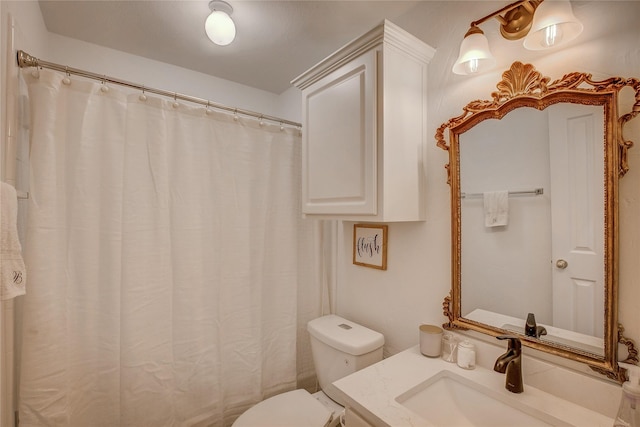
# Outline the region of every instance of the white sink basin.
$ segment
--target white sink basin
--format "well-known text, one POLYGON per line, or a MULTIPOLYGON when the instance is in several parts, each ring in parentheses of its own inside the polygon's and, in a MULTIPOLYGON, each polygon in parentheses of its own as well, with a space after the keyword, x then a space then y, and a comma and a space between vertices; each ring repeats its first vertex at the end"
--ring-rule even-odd
POLYGON ((434 425, 441 426, 485 426, 489 427, 506 426, 570 426, 565 422, 536 409, 518 402, 517 395, 510 396, 505 393, 498 392, 447 370, 443 370, 394 399, 399 403, 434 425))

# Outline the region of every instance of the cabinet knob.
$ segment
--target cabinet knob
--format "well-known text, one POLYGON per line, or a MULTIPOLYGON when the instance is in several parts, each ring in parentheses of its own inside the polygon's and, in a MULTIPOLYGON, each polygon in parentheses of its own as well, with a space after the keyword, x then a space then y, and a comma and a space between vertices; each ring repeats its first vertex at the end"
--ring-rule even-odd
POLYGON ((566 269, 568 266, 568 262, 562 259, 558 259, 556 263, 556 267, 560 269, 566 269))

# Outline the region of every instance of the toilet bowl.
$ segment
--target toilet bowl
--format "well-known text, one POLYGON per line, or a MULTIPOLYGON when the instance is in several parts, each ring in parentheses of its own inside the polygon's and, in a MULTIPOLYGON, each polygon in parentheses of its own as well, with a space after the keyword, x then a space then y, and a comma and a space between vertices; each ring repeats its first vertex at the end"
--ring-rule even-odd
POLYGON ((333 427, 339 425, 344 408, 344 404, 332 383, 337 380, 367 366, 382 360, 382 347, 385 339, 381 334, 336 315, 327 315, 308 322, 307 329, 310 334, 312 353, 319 384, 322 390, 313 395, 301 389, 283 393, 264 400, 243 413, 234 423, 232 427, 333 427))
POLYGON ((259 403, 243 413, 234 423, 232 427, 328 427, 338 425, 340 413, 335 413, 325 406, 306 390, 298 389, 271 397, 259 403))

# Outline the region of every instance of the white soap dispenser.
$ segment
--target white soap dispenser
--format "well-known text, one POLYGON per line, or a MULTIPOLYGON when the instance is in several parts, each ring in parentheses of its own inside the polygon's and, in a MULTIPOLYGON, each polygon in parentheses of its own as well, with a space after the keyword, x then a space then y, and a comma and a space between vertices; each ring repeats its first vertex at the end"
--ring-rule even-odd
POLYGON ((614 427, 640 427, 640 366, 633 365, 628 363, 619 362, 618 365, 626 369, 629 375, 629 380, 623 383, 622 390, 623 390, 621 403, 614 423, 614 427))

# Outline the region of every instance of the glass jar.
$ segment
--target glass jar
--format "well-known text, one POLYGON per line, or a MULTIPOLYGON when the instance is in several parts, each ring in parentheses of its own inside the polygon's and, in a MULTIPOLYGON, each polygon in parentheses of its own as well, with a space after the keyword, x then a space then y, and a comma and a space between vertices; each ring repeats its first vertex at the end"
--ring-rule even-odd
POLYGON ((441 355, 442 359, 448 362, 455 363, 457 356, 457 339, 451 334, 444 334, 442 338, 442 353, 441 355))
POLYGON ((458 366, 464 369, 475 369, 475 346, 471 342, 467 341, 463 341, 458 344, 457 361, 458 366))

